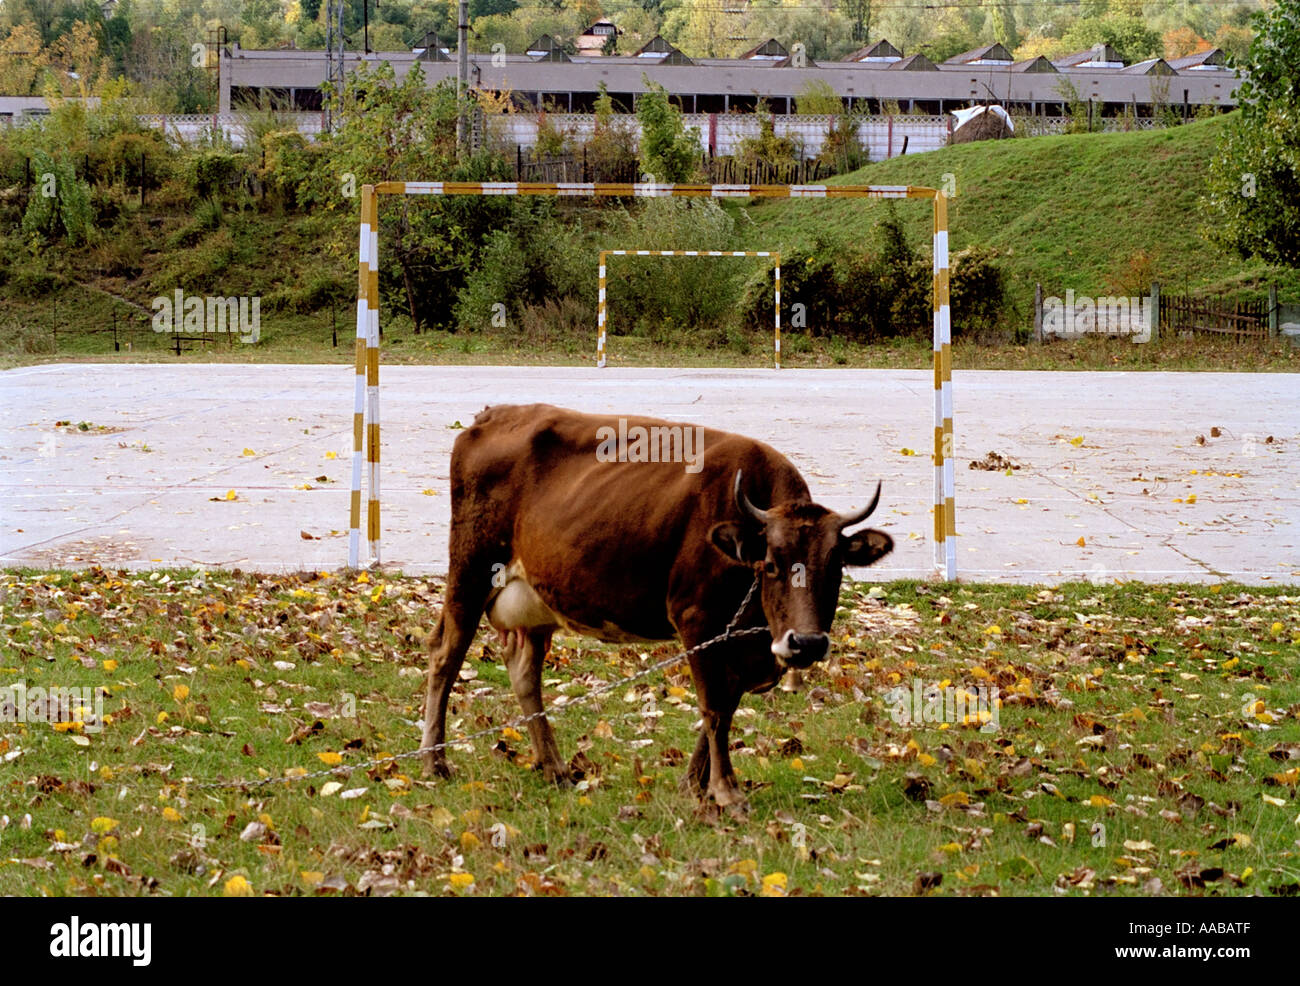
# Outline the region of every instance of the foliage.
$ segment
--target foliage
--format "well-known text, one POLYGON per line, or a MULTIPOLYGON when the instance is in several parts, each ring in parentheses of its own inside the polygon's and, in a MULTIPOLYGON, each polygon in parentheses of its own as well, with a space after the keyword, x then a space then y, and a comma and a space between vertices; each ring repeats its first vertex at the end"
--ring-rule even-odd
POLYGON ((33 154, 32 163, 35 186, 29 199, 22 223, 23 232, 52 240, 65 239, 73 245, 85 242, 92 226, 92 213, 89 187, 76 177, 72 164, 65 158, 54 158, 41 149, 33 154))
POLYGON ((759 124, 759 133, 755 136, 747 136, 740 141, 736 149, 735 158, 744 166, 759 166, 776 169, 796 167, 799 163, 799 147, 793 139, 776 136, 773 117, 765 105, 760 103, 755 113, 759 124))
POLYGON ((201 200, 226 195, 239 186, 246 171, 246 158, 240 153, 221 150, 208 150, 192 154, 185 162, 185 180, 192 194, 201 200))
POLYGON ((1243 257, 1257 257, 1274 264, 1300 268, 1300 75, 1294 69, 1300 62, 1300 0, 1280 0, 1271 10, 1260 14, 1256 21, 1258 34, 1241 66, 1247 74, 1237 94, 1241 104, 1211 163, 1202 209, 1208 238, 1243 257))
POLYGON ((1063 45, 1069 50, 1086 50, 1098 44, 1110 44, 1130 63, 1162 55, 1164 48, 1160 34, 1146 25, 1140 17, 1114 14, 1098 17, 1085 17, 1076 22, 1062 37, 1063 45))
POLYGON ((669 101, 665 88, 642 76, 648 90, 638 98, 637 115, 641 125, 640 162, 644 172, 654 176, 656 181, 673 183, 687 181, 697 175, 701 153, 698 128, 684 129, 681 112, 669 101))
POLYGON ((626 119, 626 115, 614 113, 613 102, 603 82, 594 106, 595 125, 593 134, 586 146, 587 157, 592 181, 626 180, 629 172, 634 172, 638 159, 636 134, 626 119))
MULTIPOLYGON (((610 275, 607 289, 614 333, 643 334, 662 342, 686 334, 697 339, 722 339, 740 298, 742 281, 753 272, 754 261, 741 258, 646 258, 611 258, 618 276, 610 275)), ((605 244, 612 249, 671 249, 732 250, 736 223, 731 214, 712 199, 650 198, 640 213, 625 213, 605 244)), ((771 282, 768 275, 767 314, 755 324, 770 324, 771 282)))

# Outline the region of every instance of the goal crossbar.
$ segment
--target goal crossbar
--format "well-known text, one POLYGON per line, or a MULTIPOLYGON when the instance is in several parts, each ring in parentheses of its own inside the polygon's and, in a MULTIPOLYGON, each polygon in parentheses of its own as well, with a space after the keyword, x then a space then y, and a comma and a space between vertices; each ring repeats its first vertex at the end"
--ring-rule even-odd
POLYGON ((949 581, 956 578, 955 485, 953 469, 953 414, 951 368, 951 320, 949 300, 948 197, 941 189, 907 185, 786 185, 621 183, 461 182, 386 181, 361 187, 353 439, 352 485, 350 504, 349 568, 358 568, 361 517, 363 464, 368 467, 367 534, 370 564, 380 564, 380 465, 379 386, 378 197, 382 195, 491 196, 539 196, 569 198, 644 198, 667 197, 706 198, 871 199, 930 199, 933 213, 934 496, 934 563, 949 581))
POLYGON ((701 257, 721 258, 725 257, 771 258, 773 262, 774 292, 774 369, 780 370, 781 344, 781 255, 779 251, 664 250, 620 250, 600 250, 598 265, 598 303, 597 320, 598 326, 597 367, 602 368, 607 365, 606 352, 608 319, 606 279, 607 275, 607 258, 612 256, 701 257))

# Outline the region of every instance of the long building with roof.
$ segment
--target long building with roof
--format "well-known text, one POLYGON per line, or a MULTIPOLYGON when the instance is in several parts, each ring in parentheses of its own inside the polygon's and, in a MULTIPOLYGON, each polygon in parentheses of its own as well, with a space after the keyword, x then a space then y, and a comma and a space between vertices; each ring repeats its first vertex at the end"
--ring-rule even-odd
MULTIPOLYGON (((1217 48, 1170 61, 1158 58, 1127 65, 1115 50, 1105 45, 1055 59, 1039 57, 1018 62, 1002 44, 989 45, 934 63, 921 52, 907 54, 882 39, 836 61, 813 61, 798 44, 789 48, 773 38, 735 59, 691 58, 659 36, 631 54, 600 54, 594 39, 610 37, 606 21, 577 54, 550 36, 540 37, 521 54, 470 54, 469 83, 478 89, 512 93, 520 103, 565 112, 590 112, 603 84, 621 110, 631 111, 648 84, 660 84, 686 113, 753 112, 762 100, 774 114, 794 114, 798 95, 812 82, 826 83, 845 105, 879 113, 895 107, 902 113, 941 115, 973 103, 998 102, 1012 110, 1049 117, 1067 115, 1070 103, 1090 102, 1102 117, 1155 115, 1161 107, 1231 109, 1240 79, 1217 48)), ((222 50, 219 69, 222 113, 246 99, 268 97, 287 109, 312 110, 321 108, 321 88, 328 71, 325 52, 287 49, 245 50, 233 45, 222 50)), ((430 36, 410 51, 345 53, 344 64, 349 71, 366 62, 389 62, 401 78, 418 62, 429 85, 456 76, 456 54, 430 36)))

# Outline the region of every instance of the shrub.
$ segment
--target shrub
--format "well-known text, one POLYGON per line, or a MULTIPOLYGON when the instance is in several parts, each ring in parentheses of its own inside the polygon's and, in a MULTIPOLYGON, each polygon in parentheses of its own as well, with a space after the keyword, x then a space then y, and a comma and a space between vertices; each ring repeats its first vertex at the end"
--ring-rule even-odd
POLYGON ((684 129, 681 112, 670 102, 665 88, 643 77, 648 89, 638 98, 637 115, 641 125, 641 142, 640 153, 641 167, 658 181, 674 183, 687 181, 696 176, 701 153, 698 128, 684 129))
POLYGON ((1007 279, 1006 272, 998 263, 996 251, 988 247, 970 246, 952 256, 950 270, 950 306, 954 338, 964 337, 992 329, 1002 321, 1006 312, 1007 279))
POLYGON ((595 103, 595 129, 592 137, 586 146, 587 159, 592 181, 625 181, 635 177, 638 160, 636 138, 631 126, 614 112, 613 102, 602 82, 600 92, 595 103))
POLYGON ((73 245, 87 240, 92 225, 93 212, 90 199, 90 190, 86 183, 76 178, 72 165, 65 159, 56 160, 43 151, 35 151, 32 163, 35 186, 30 195, 22 223, 23 232, 54 240, 65 238, 73 245))
POLYGON ((206 199, 226 194, 240 185, 246 170, 246 160, 242 154, 220 149, 198 151, 187 160, 185 166, 185 178, 190 191, 197 198, 206 199))

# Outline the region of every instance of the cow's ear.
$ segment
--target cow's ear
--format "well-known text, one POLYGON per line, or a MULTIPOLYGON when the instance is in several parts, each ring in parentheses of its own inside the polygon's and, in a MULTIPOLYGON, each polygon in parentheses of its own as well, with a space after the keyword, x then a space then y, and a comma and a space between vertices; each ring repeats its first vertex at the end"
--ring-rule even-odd
POLYGON ((747 564, 762 560, 766 555, 766 541, 753 527, 733 522, 722 522, 713 526, 710 531, 710 541, 719 552, 732 560, 747 564))
POLYGON ((868 566, 891 552, 894 546, 892 538, 885 532, 873 529, 866 529, 840 538, 844 565, 853 566, 868 566))

